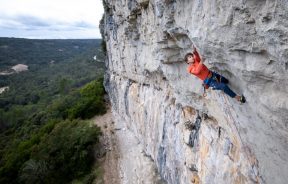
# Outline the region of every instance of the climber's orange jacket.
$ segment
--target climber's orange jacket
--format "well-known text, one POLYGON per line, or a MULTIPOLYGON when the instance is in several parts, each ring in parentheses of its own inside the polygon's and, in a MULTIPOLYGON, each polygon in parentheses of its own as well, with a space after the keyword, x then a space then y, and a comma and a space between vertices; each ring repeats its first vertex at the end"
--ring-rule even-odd
POLYGON ((202 80, 205 80, 209 75, 211 73, 207 67, 202 63, 200 63, 201 59, 196 49, 193 53, 194 63, 189 65, 187 69, 189 73, 193 74, 202 80))

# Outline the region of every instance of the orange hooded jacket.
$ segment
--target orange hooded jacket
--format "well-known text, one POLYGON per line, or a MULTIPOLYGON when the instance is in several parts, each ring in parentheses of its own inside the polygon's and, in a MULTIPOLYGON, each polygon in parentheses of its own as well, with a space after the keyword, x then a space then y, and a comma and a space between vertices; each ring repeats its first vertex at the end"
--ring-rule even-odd
POLYGON ((198 52, 197 51, 196 49, 193 53, 194 63, 190 64, 187 69, 189 73, 190 73, 196 76, 202 80, 205 80, 208 76, 210 72, 208 68, 202 63, 200 63, 201 59, 198 52))

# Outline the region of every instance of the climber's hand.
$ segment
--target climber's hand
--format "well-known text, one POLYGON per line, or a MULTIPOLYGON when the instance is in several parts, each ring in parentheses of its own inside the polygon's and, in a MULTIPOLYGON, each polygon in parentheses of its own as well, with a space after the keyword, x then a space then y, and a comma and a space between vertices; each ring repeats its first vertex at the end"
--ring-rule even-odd
POLYGON ((192 46, 192 50, 193 52, 197 49, 196 48, 193 44, 192 46))
POLYGON ((207 95, 207 93, 205 91, 202 96, 205 98, 207 95))

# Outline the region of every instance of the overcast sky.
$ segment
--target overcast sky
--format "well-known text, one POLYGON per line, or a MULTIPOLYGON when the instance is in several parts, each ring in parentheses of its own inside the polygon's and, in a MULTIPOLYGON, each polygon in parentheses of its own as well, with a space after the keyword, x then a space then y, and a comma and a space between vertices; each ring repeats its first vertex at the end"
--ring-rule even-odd
POLYGON ((51 38, 55 39, 78 38, 101 38, 99 30, 99 22, 103 14, 102 0, 0 0, 0 37, 36 38, 47 39, 51 38))

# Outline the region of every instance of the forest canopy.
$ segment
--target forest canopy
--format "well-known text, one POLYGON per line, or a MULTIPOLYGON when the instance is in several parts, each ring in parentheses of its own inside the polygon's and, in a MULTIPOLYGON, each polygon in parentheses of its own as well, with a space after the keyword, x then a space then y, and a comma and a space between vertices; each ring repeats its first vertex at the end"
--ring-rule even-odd
POLYGON ((104 69, 104 55, 101 49, 101 40, 39 40, 0 38, 0 72, 13 72, 12 67, 18 64, 28 65, 28 70, 7 75, 0 75, 0 87, 10 87, 0 95, 0 183, 69 183, 73 180, 84 177, 87 184, 97 176, 91 176, 90 171, 93 164, 95 152, 100 151, 101 147, 97 146, 101 132, 99 128, 93 125, 87 120, 98 114, 102 114, 106 112, 104 97, 103 77, 104 69))

